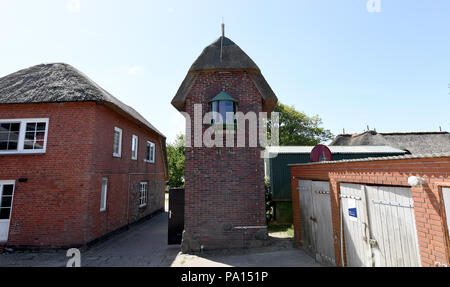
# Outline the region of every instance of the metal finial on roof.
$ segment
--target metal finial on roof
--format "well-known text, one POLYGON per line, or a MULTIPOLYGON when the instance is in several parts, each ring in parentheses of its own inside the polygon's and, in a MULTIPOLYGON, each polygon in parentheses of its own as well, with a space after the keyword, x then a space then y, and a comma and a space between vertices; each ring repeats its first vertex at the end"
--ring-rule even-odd
POLYGON ((225 33, 225 24, 223 22, 223 17, 222 19, 222 25, 221 23, 222 30, 221 45, 220 60, 220 62, 222 62, 223 56, 223 44, 225 33))
POLYGON ((222 25, 221 23, 222 31, 222 37, 225 37, 225 25, 222 17, 222 25))

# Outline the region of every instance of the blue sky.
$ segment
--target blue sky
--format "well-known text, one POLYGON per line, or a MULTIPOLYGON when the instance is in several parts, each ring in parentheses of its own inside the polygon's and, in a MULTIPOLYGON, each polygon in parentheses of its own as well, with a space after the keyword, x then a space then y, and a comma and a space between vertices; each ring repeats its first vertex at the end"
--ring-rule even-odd
POLYGON ((335 134, 362 132, 369 126, 380 132, 403 131, 427 131, 450 130, 450 16, 450 0, 423 1, 381 0, 381 12, 370 14, 366 8, 367 0, 235 1, 217 1, 79 0, 79 7, 76 0, 0 0, 0 77, 40 63, 64 62, 73 65, 115 96, 136 109, 172 141, 184 128, 184 119, 170 103, 190 66, 205 47, 220 36, 220 26, 223 16, 226 26, 226 35, 241 47, 258 65, 281 102, 291 105, 309 115, 318 114, 323 120, 323 125, 335 134))

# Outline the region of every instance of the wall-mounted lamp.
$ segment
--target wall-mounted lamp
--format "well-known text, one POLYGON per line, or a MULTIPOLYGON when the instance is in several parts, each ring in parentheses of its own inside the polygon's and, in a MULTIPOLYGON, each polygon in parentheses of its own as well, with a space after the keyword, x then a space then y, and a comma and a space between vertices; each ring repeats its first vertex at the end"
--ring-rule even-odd
POLYGON ((28 178, 20 178, 17 180, 21 183, 27 182, 28 180, 28 178))
POLYGON ((412 176, 408 178, 408 184, 412 187, 418 187, 416 186, 421 185, 425 183, 426 182, 424 178, 413 176, 412 176))

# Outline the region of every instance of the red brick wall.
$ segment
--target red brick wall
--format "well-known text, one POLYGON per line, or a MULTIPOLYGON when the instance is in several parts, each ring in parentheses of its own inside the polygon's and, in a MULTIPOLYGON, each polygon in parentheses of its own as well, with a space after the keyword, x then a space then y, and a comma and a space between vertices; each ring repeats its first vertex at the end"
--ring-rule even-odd
POLYGON ((368 184, 402 186, 409 187, 407 179, 411 176, 423 177, 427 182, 421 187, 411 188, 414 205, 414 210, 419 243, 420 258, 423 266, 435 266, 437 262, 449 265, 450 261, 450 243, 446 226, 446 218, 441 195, 442 187, 450 186, 450 157, 437 158, 406 159, 396 160, 364 161, 337 163, 300 165, 291 167, 291 180, 295 234, 296 242, 300 244, 301 232, 298 190, 295 188, 299 179, 330 181, 331 201, 334 237, 338 239, 335 244, 336 261, 339 265, 341 261, 340 240, 339 193, 339 183, 347 183, 368 184))
MULTIPOLYGON (((226 230, 226 226, 265 226, 264 181, 264 170, 263 160, 260 156, 261 147, 231 148, 224 147, 200 148, 186 148, 185 205, 185 230, 206 249, 251 246, 254 234, 257 230, 251 230, 245 231, 236 229, 226 230)), ((262 111, 262 98, 250 77, 246 72, 235 71, 227 73, 211 72, 201 72, 194 83, 186 100, 186 111, 191 117, 192 137, 192 146, 194 142, 194 104, 202 104, 203 110, 203 115, 210 112, 208 102, 223 90, 239 101, 239 110, 245 114, 250 111, 258 113, 262 111)), ((204 132, 210 125, 202 125, 204 132)), ((246 138, 248 140, 248 128, 246 138)))
POLYGON ((138 190, 134 184, 130 191, 130 200, 129 223, 163 207, 165 173, 160 141, 157 135, 103 106, 92 102, 80 103, 27 104, 19 105, 0 105, 0 119, 25 118, 49 118, 49 123, 46 153, 41 155, 0 155, 0 180, 16 180, 13 208, 7 245, 14 246, 53 247, 83 245, 96 238, 127 224, 127 201, 129 180, 134 183, 140 180, 149 180, 149 196, 152 202, 144 209, 139 209, 134 204, 138 190), (114 125, 123 129, 122 159, 112 158, 113 137, 114 125), (143 162, 145 145, 143 141, 148 138, 156 143, 156 164, 147 164, 143 162), (99 209, 102 177, 108 177, 107 210, 100 215, 99 209), (138 162, 131 161, 131 133, 139 136, 138 162), (28 177, 28 182, 18 183, 18 178, 28 177), (131 173, 139 173, 139 175, 128 175, 131 173))
POLYGON ((92 192, 89 197, 89 217, 87 223, 89 234, 88 241, 115 230, 154 212, 164 208, 165 175, 164 158, 160 136, 144 127, 137 124, 122 116, 118 116, 114 111, 98 103, 96 107, 95 122, 95 132, 92 174, 92 192), (113 157, 114 126, 122 129, 122 147, 121 158, 113 157), (148 182, 148 192, 149 200, 147 206, 139 209, 139 184, 142 181, 148 182), (103 176, 108 178, 107 206, 106 211, 100 213, 100 201, 102 181, 103 176), (144 162, 147 141, 155 142, 155 163, 144 162), (131 160, 131 153, 132 135, 138 135, 138 155, 137 160, 131 160))
POLYGON ((49 118, 49 123, 46 153, 41 155, 0 155, 0 180, 16 180, 8 244, 14 246, 44 246, 82 244, 85 238, 84 220, 87 214, 87 208, 86 204, 90 187, 90 180, 91 156, 94 145, 93 140, 84 141, 79 139, 94 139, 94 103, 65 103, 58 104, 0 105, 0 118, 4 119, 23 118, 49 118), (17 178, 28 178, 27 182, 19 183, 17 178))

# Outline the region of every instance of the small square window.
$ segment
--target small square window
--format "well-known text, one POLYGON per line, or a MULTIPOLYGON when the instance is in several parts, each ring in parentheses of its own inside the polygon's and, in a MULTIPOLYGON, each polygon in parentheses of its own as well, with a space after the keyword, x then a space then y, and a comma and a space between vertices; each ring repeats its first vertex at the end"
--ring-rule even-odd
POLYGON ((140 184, 140 188, 139 193, 140 191, 139 202, 139 206, 142 207, 146 206, 147 205, 148 191, 148 183, 146 182, 141 182, 140 184))

